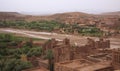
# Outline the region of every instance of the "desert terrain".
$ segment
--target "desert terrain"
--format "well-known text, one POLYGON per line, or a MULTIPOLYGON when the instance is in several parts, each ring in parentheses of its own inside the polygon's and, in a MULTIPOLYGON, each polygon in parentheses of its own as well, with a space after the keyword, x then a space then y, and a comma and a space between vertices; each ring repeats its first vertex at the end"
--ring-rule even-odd
POLYGON ((26 15, 20 13, 14 12, 0 12, 0 49, 1 47, 0 54, 0 59, 1 63, 0 64, 4 64, 5 68, 7 64, 8 71, 9 71, 9 68, 8 63, 11 62, 11 68, 13 68, 14 69, 12 71, 17 68, 12 67, 17 67, 18 71, 22 71, 20 70, 27 71, 113 71, 119 69, 120 69, 120 21, 120 17, 119 12, 112 12, 100 14, 91 14, 80 12, 74 12, 60 13, 49 15, 42 16, 26 15), (18 61, 19 65, 17 64, 12 65, 14 64, 12 63, 17 63, 18 61), (7 59, 9 60, 4 60, 7 59))

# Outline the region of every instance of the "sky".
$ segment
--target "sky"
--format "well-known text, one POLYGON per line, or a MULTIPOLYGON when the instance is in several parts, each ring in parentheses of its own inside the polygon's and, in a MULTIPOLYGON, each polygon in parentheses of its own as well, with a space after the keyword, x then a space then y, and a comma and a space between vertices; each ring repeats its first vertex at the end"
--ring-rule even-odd
POLYGON ((99 13, 108 12, 120 11, 120 0, 0 0, 0 11, 17 12, 32 13, 37 13, 44 14, 55 13, 70 12, 82 12, 95 14, 99 13))

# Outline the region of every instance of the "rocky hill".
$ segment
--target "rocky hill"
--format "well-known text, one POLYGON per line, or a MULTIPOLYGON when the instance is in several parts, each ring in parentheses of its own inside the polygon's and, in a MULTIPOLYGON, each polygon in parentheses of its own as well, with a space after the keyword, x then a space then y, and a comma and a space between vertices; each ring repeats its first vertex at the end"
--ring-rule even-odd
POLYGON ((45 20, 49 21, 53 20, 61 23, 68 24, 77 24, 81 26, 82 24, 82 26, 85 25, 98 26, 96 27, 101 28, 103 29, 107 27, 108 28, 120 28, 120 12, 113 12, 107 13, 96 15, 90 14, 79 12, 73 12, 61 13, 45 16, 37 16, 27 15, 23 15, 19 13, 15 12, 0 12, 0 20, 19 20, 34 21, 38 21, 45 20))
POLYGON ((61 21, 61 22, 66 19, 69 18, 73 18, 86 17, 90 16, 90 14, 79 12, 68 12, 66 13, 59 13, 51 15, 45 16, 28 16, 26 19, 26 20, 31 21, 45 20, 52 20, 61 21))
POLYGON ((120 16, 120 11, 116 12, 112 12, 104 13, 101 15, 115 15, 120 16))
POLYGON ((60 13, 52 15, 50 16, 55 17, 76 17, 85 16, 89 16, 90 14, 79 12, 69 12, 65 13, 60 13))
POLYGON ((25 15, 19 14, 21 13, 13 12, 0 12, 0 20, 24 20, 25 15))

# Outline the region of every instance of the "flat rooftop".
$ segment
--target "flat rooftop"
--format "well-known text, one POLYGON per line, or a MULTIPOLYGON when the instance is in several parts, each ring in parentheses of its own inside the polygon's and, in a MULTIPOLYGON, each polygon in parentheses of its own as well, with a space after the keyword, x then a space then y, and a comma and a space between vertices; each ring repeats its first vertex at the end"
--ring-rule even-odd
POLYGON ((47 68, 39 67, 35 67, 37 68, 33 68, 24 70, 21 71, 50 71, 46 69, 47 68))
POLYGON ((70 68, 80 68, 91 65, 92 63, 85 60, 71 60, 73 61, 64 62, 60 63, 60 65, 70 68))
POLYGON ((96 63, 85 59, 78 59, 76 60, 69 61, 58 63, 57 64, 58 66, 62 66, 63 68, 63 66, 67 68, 74 69, 78 71, 92 71, 104 68, 109 67, 110 67, 110 62, 100 62, 96 63))

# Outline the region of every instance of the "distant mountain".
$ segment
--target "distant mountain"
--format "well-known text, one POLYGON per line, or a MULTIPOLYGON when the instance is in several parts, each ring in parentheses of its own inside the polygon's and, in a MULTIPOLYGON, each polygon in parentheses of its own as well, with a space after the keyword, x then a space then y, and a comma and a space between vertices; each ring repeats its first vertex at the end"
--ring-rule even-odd
POLYGON ((30 17, 25 18, 29 21, 33 21, 36 20, 34 21, 39 20, 51 20, 62 21, 69 18, 76 18, 85 17, 92 16, 90 14, 79 12, 68 12, 64 13, 60 13, 49 15, 43 15, 39 16, 41 15, 36 16, 35 14, 33 17, 33 15, 30 17))
POLYGON ((52 15, 50 14, 38 12, 20 12, 21 14, 26 15, 39 16, 43 16, 52 15))
POLYGON ((82 16, 89 15, 89 14, 81 12, 67 12, 65 13, 60 13, 54 14, 54 16, 59 15, 64 15, 75 16, 79 16, 77 15, 81 16, 80 15, 82 16))
POLYGON ((79 17, 86 16, 90 16, 90 14, 79 12, 68 12, 64 13, 60 13, 51 15, 51 17, 58 17, 56 18, 61 17, 79 17))
POLYGON ((24 16, 24 15, 17 12, 0 12, 0 16, 24 16))
POLYGON ((15 12, 0 12, 0 20, 23 20, 24 19, 25 15, 15 12))
POLYGON ((120 11, 116 12, 110 12, 104 13, 101 15, 116 15, 120 16, 120 11))

